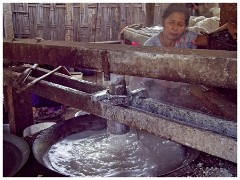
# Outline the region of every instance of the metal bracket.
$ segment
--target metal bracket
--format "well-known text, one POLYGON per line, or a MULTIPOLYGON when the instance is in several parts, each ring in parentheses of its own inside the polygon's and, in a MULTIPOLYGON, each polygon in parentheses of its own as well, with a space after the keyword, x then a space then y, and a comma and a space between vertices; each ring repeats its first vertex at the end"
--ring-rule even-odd
POLYGON ((38 67, 38 64, 35 64, 30 67, 24 70, 18 77, 14 82, 15 85, 18 86, 22 84, 24 84, 24 83, 31 73, 33 71, 38 67))
POLYGON ((132 96, 130 95, 112 95, 107 92, 107 102, 108 102, 113 105, 115 106, 120 105, 130 105, 130 104, 132 100, 132 96))
POLYGON ((96 102, 97 101, 102 101, 110 103, 110 104, 115 106, 120 105, 124 105, 128 106, 132 102, 133 98, 137 98, 136 97, 140 98, 144 98, 148 97, 147 90, 145 88, 141 88, 133 91, 128 91, 128 95, 110 95, 108 91, 109 90, 106 90, 100 91, 94 94, 91 98, 91 100, 96 102))

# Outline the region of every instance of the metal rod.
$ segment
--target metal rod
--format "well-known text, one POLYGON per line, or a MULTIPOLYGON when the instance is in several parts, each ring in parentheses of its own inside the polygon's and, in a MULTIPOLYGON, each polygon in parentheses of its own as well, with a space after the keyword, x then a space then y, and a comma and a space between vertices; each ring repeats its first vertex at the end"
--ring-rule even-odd
POLYGON ((15 81, 18 85, 20 85, 24 83, 32 71, 36 69, 38 66, 38 64, 34 64, 33 66, 28 68, 23 71, 15 81))
POLYGON ((20 93, 23 91, 24 91, 35 84, 36 83, 41 80, 52 74, 62 68, 62 66, 60 66, 58 67, 44 75, 36 79, 31 82, 20 88, 15 92, 20 93))

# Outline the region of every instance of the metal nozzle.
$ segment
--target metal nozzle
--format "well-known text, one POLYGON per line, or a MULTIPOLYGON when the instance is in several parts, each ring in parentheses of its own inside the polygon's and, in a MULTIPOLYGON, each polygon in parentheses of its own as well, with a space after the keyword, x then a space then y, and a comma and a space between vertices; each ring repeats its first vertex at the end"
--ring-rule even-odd
MULTIPOLYGON (((109 94, 116 95, 126 95, 127 93, 126 86, 126 82, 124 76, 117 75, 113 74, 110 75, 109 90, 109 94)), ((113 120, 109 120, 107 121, 108 131, 112 134, 125 134, 129 132, 130 130, 130 126, 120 123, 116 122, 113 120)))

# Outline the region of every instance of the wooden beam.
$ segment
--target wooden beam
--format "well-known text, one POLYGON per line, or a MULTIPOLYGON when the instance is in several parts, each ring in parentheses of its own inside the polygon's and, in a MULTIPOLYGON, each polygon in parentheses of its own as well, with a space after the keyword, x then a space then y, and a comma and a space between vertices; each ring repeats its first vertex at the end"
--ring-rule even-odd
POLYGON ((145 25, 146 27, 150 27, 154 25, 154 18, 155 12, 154 14, 155 10, 155 3, 146 3, 146 14, 145 25))
POLYGON ((219 26, 221 26, 229 22, 233 22, 233 23, 237 24, 237 3, 221 3, 219 4, 220 8, 220 22, 219 26))
POLYGON ((23 136, 23 130, 29 126, 34 124, 33 117, 32 106, 32 102, 31 93, 27 92, 23 92, 19 94, 17 92, 16 94, 16 89, 10 86, 7 86, 7 97, 5 97, 9 100, 7 101, 8 115, 10 130, 11 133, 21 137, 23 136))

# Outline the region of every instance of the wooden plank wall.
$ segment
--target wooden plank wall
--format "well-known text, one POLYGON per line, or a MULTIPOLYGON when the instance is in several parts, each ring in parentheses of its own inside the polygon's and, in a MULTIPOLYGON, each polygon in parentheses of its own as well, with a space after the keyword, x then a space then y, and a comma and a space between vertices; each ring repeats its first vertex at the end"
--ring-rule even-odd
MULTIPOLYGON (((18 38, 27 38, 42 37, 43 39, 56 40, 61 40, 85 42, 102 41, 111 41, 118 40, 120 31, 126 26, 131 24, 144 23, 146 10, 144 3, 67 3, 12 3, 13 23, 14 36, 18 38)), ((155 3, 155 24, 160 24, 161 14, 168 4, 166 3, 155 3)))

